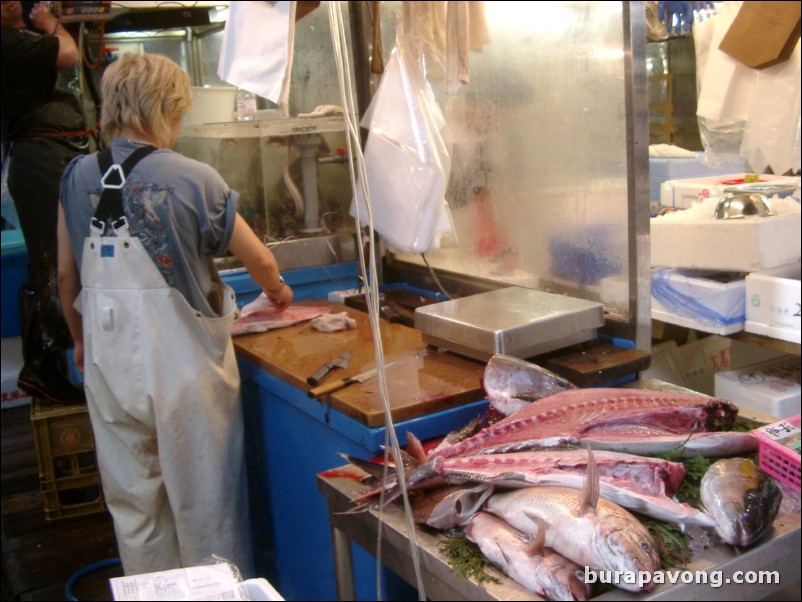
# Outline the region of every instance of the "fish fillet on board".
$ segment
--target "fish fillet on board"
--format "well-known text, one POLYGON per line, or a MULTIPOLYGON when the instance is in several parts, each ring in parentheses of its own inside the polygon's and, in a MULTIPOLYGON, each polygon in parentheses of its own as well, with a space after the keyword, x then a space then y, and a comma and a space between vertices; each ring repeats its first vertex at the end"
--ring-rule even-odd
POLYGON ((314 307, 298 305, 291 305, 283 310, 279 310, 268 301, 265 295, 261 294, 256 300, 243 306, 239 320, 233 326, 231 330, 232 336, 253 333, 264 332, 271 329, 275 329, 293 325, 330 312, 332 308, 326 307, 314 307))
POLYGON ((721 430, 721 425, 732 421, 737 413, 737 407, 727 400, 678 392, 640 389, 606 388, 566 390, 534 402, 469 438, 450 446, 439 448, 431 453, 432 457, 452 457, 506 450, 523 449, 527 443, 552 446, 586 440, 603 439, 609 443, 616 441, 626 442, 648 440, 656 437, 675 436, 679 440, 693 433, 721 430))

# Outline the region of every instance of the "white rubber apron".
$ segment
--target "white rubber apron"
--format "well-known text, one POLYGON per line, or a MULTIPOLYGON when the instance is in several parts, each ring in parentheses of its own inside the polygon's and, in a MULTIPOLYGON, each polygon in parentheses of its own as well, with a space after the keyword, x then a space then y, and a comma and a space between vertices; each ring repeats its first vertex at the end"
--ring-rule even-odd
POLYGON ((243 447, 243 425, 239 396, 239 374, 229 332, 237 313, 233 291, 225 285, 223 317, 211 319, 192 309, 177 290, 170 288, 140 242, 123 228, 116 237, 99 236, 97 232, 85 239, 81 275, 83 288, 77 306, 83 315, 85 343, 85 387, 94 433, 103 491, 114 522, 123 568, 127 575, 199 565, 215 554, 235 564, 246 578, 252 574, 243 447))

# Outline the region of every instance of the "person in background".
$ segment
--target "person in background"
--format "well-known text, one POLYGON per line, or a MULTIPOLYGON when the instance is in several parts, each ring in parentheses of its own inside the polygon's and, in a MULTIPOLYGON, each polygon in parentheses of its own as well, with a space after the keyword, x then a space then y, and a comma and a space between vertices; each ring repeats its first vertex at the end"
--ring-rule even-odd
POLYGON ((21 292, 21 335, 24 364, 18 378, 18 388, 32 395, 58 403, 83 403, 85 399, 82 387, 71 382, 67 375, 66 353, 73 345, 59 302, 56 280, 57 251, 56 236, 59 183, 63 168, 70 159, 89 150, 89 139, 78 80, 79 52, 71 35, 59 22, 46 3, 4 2, 0 3, 2 19, 2 125, 3 159, 7 163, 7 182, 27 248, 29 263, 29 278, 21 292), (23 3, 30 12, 23 15, 23 3))
POLYGON ((103 136, 111 141, 111 168, 100 169, 106 151, 74 159, 66 168, 62 182, 59 221, 59 287, 67 321, 75 341, 75 363, 82 369, 105 499, 112 516, 124 571, 129 575, 204 564, 214 555, 235 564, 247 579, 252 569, 243 447, 243 417, 238 395, 240 382, 230 331, 238 315, 233 291, 219 278, 212 259, 229 252, 238 257, 274 306, 282 310, 292 302, 293 293, 280 276, 276 259, 237 212, 238 196, 212 167, 171 151, 191 102, 189 76, 171 60, 156 54, 128 54, 108 66, 101 80, 103 136), (121 189, 119 170, 126 176, 121 189))

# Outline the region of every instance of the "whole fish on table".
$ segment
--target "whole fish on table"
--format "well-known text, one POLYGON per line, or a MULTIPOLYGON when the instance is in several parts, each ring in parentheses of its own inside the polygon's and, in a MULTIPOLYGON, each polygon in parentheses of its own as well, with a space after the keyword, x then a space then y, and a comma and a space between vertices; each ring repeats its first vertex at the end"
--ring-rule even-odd
MULTIPOLYGON (((495 494, 488 499, 486 509, 530 537, 543 537, 544 545, 553 549, 579 565, 601 570, 624 571, 630 575, 642 575, 641 571, 652 573, 660 569, 660 558, 654 541, 648 530, 630 513, 616 504, 599 498, 599 482, 596 468, 589 449, 588 472, 582 491, 561 487, 533 487, 495 494), (538 536, 539 530, 545 530, 543 535, 538 536)), ((652 578, 640 583, 621 583, 620 587, 633 591, 649 590, 653 587, 652 578)))
POLYGON ((782 491, 774 481, 759 469, 755 463, 746 458, 732 458, 718 461, 711 465, 702 478, 700 486, 700 496, 707 511, 716 521, 715 531, 729 544, 741 547, 749 546, 761 538, 771 526, 779 510, 782 499, 782 491))
POLYGON ((550 600, 588 600, 591 593, 591 587, 584 582, 583 568, 553 550, 543 547, 542 541, 534 541, 498 517, 485 512, 478 512, 472 516, 465 530, 466 537, 477 545, 488 560, 499 567, 504 573, 531 591, 550 600))

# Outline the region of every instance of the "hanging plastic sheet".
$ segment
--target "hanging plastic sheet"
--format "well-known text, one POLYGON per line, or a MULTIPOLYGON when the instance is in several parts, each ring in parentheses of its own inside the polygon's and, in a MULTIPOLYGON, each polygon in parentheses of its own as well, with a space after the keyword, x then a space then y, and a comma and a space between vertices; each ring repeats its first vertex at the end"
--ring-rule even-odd
POLYGON ((288 101, 294 42, 296 2, 279 1, 275 2, 231 2, 223 39, 217 73, 222 80, 254 93, 280 105, 285 105, 288 101))
POLYGON ((372 210, 374 227, 393 250, 408 253, 424 253, 439 247, 441 239, 447 234, 453 234, 453 224, 444 196, 451 166, 447 140, 449 136, 444 117, 417 61, 409 54, 399 36, 377 91, 361 124, 370 130, 365 150, 365 173, 360 175, 350 213, 356 218, 358 205, 360 218, 365 226, 368 207, 361 187, 361 178, 366 176, 372 210))
POLYGON ((748 67, 718 48, 739 12, 742 2, 725 2, 718 8, 716 16, 693 28, 696 51, 699 92, 697 112, 707 162, 714 165, 732 160, 736 156, 746 159, 752 171, 763 172, 769 167, 776 175, 800 169, 799 129, 800 125, 800 56, 799 43, 788 61, 760 70, 748 67))

